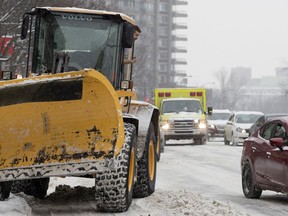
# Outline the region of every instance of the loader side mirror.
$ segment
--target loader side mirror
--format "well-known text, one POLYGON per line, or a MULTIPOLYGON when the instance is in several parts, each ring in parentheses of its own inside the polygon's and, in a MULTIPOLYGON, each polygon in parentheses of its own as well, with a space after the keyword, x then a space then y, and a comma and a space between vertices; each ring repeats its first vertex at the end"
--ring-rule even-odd
POLYGON ((22 23, 21 36, 21 40, 24 40, 27 36, 29 25, 29 15, 28 17, 27 15, 23 17, 22 23))
POLYGON ((135 29, 135 27, 131 24, 126 22, 125 24, 124 22, 123 29, 122 42, 122 46, 125 48, 131 48, 133 45, 134 39, 133 41, 133 36, 135 29))
POLYGON ((212 107, 208 107, 208 115, 212 115, 213 109, 212 107))

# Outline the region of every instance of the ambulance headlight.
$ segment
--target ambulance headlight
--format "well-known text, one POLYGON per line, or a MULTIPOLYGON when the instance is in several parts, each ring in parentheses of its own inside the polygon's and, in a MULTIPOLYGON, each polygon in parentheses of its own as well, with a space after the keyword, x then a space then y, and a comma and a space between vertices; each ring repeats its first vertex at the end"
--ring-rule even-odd
POLYGON ((198 123, 198 128, 202 129, 206 129, 207 128, 207 124, 205 120, 201 119, 199 119, 199 120, 194 122, 198 123))
POLYGON ((162 129, 167 130, 171 127, 170 126, 168 122, 164 122, 166 123, 162 124, 162 129))
POLYGON ((205 129, 206 128, 206 124, 202 122, 199 123, 199 128, 201 129, 205 129))
POLYGON ((170 124, 169 121, 165 120, 162 120, 160 123, 162 129, 164 130, 168 130, 170 128, 170 124))

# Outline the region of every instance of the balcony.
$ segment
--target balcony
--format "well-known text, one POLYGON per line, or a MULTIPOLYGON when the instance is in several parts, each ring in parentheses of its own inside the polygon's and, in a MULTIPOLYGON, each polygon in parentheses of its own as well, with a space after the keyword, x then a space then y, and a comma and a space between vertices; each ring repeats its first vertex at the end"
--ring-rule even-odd
POLYGON ((162 45, 158 47, 160 51, 167 51, 171 48, 170 47, 169 45, 165 46, 162 45))
POLYGON ((172 35, 172 40, 175 41, 187 41, 187 36, 185 35, 172 35))
POLYGON ((172 0, 172 4, 175 5, 188 5, 188 1, 186 0, 172 0))
POLYGON ((178 65, 182 64, 180 65, 186 65, 187 63, 186 59, 182 58, 174 58, 176 59, 172 59, 172 63, 175 64, 180 64, 178 65))
POLYGON ((161 63, 165 63, 169 62, 169 58, 158 58, 158 62, 161 63))
POLYGON ((164 40, 168 40, 169 38, 169 34, 165 33, 167 34, 163 33, 159 33, 159 38, 164 40))
POLYGON ((172 26, 173 31, 174 30, 179 29, 187 29, 187 24, 185 23, 173 23, 172 26))
POLYGON ((169 22, 159 21, 159 26, 163 27, 167 27, 171 24, 169 22))
POLYGON ((182 70, 176 70, 173 72, 174 76, 181 77, 187 77, 187 75, 186 71, 182 70))
POLYGON ((172 47, 172 52, 181 53, 187 53, 187 48, 185 47, 172 47))
POLYGON ((173 17, 188 17, 187 12, 185 11, 173 11, 172 14, 173 17))

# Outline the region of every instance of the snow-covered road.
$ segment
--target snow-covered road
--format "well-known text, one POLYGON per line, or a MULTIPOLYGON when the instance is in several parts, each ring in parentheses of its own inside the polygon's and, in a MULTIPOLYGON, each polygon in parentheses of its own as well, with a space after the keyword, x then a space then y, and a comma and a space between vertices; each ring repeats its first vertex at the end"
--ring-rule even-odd
POLYGON ((159 165, 159 169, 158 176, 161 181, 161 187, 165 186, 185 188, 195 193, 199 193, 210 199, 225 202, 229 202, 236 208, 242 212, 248 213, 254 216, 262 216, 267 215, 280 216, 288 214, 287 204, 288 202, 287 196, 283 194, 267 191, 263 191, 262 195, 259 200, 245 198, 242 192, 241 180, 240 161, 242 150, 242 146, 230 146, 224 145, 223 139, 215 139, 211 142, 209 142, 205 145, 189 145, 179 146, 175 145, 166 147, 165 156, 163 153, 163 159, 159 165), (168 172, 172 172, 169 177, 168 172), (166 178, 161 177, 166 176, 166 178))
POLYGON ((259 200, 246 199, 242 192, 241 186, 240 161, 242 146, 225 146, 222 140, 215 140, 204 145, 193 145, 188 142, 182 145, 170 145, 174 143, 169 140, 169 145, 165 147, 165 153, 161 155, 161 160, 158 164, 156 190, 154 194, 149 197, 142 199, 134 199, 130 208, 127 212, 116 214, 106 214, 97 212, 95 206, 92 186, 94 185, 94 179, 72 178, 51 178, 49 189, 48 191, 49 195, 43 201, 23 194, 11 195, 8 200, 0 203, 0 215, 7 215, 11 216, 22 215, 90 215, 110 216, 115 215, 124 216, 173 216, 191 215, 196 216, 200 215, 211 216, 218 215, 241 216, 245 215, 258 216, 269 215, 278 216, 287 215, 287 199, 286 195, 265 191, 259 200), (54 193, 56 185, 65 185, 61 187, 57 187, 58 193, 54 193), (78 185, 82 187, 74 187, 78 185))

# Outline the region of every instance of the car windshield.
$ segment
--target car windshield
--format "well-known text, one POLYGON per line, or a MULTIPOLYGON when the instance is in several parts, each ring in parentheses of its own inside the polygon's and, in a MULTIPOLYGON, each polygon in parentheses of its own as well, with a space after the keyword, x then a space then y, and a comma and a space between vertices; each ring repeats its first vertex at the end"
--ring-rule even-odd
POLYGON ((261 116, 263 115, 260 114, 240 114, 236 115, 236 123, 245 123, 252 124, 261 116))
POLYGON ((229 113, 212 113, 212 115, 208 116, 208 120, 228 120, 231 114, 229 113))
POLYGON ((196 100, 176 100, 174 101, 164 101, 162 107, 162 111, 163 113, 184 112, 188 112, 203 113, 201 106, 200 101, 196 100))

